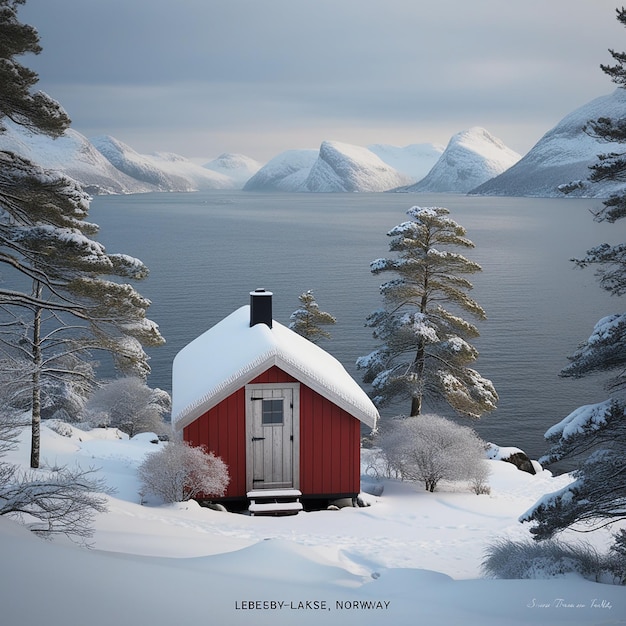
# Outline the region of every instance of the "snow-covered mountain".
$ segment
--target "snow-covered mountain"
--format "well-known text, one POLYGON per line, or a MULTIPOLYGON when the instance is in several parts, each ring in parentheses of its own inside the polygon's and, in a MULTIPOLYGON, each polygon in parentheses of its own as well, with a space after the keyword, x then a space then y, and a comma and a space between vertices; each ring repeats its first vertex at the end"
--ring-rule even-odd
POLYGON ((211 164, 221 163, 222 172, 215 167, 202 167, 183 157, 172 153, 139 154, 133 148, 110 136, 95 137, 91 140, 70 128, 60 137, 56 139, 32 132, 7 120, 2 120, 7 132, 0 133, 0 150, 12 151, 44 168, 59 171, 78 181, 90 194, 123 194, 156 191, 189 191, 215 189, 240 189, 252 171, 261 165, 242 155, 235 155, 229 160, 224 154, 211 164))
POLYGON ((207 169, 194 163, 179 155, 171 153, 156 153, 152 155, 143 155, 136 152, 133 148, 110 136, 98 136, 90 139, 93 146, 116 168, 129 176, 152 186, 158 191, 191 191, 211 189, 231 189, 237 186, 231 178, 221 174, 207 169))
POLYGON ((366 148, 338 142, 324 141, 321 145, 318 158, 314 164, 304 184, 304 191, 315 192, 383 192, 407 184, 410 179, 387 164, 371 151, 366 148))
POLYGON ((106 193, 120 194, 131 193, 139 193, 153 190, 152 186, 144 182, 128 176, 116 168, 81 134, 69 128, 61 137, 54 139, 44 135, 33 133, 4 119, 3 123, 7 130, 0 135, 0 150, 11 151, 47 169, 60 171, 81 183, 89 193, 95 194, 106 193))
POLYGON ((244 185, 244 190, 284 191, 297 192, 375 192, 386 191, 406 184, 411 180, 408 176, 400 173, 367 148, 338 142, 324 141, 319 150, 292 150, 281 153, 262 168, 244 185))
POLYGON ((466 193, 488 180, 507 170, 519 160, 521 156, 509 148, 500 140, 481 127, 474 127, 454 135, 450 140, 445 150, 428 174, 420 181, 406 188, 409 192, 429 192, 466 193))
MULTIPOLYGON (((559 186, 578 180, 585 182, 589 175, 589 166, 596 162, 598 154, 614 151, 623 152, 623 145, 600 142, 583 131, 584 125, 591 120, 603 117, 626 118, 626 90, 618 88, 611 94, 597 98, 570 113, 542 137, 523 159, 502 174, 472 190, 473 194, 514 196, 558 197, 564 195, 558 190, 559 186)), ((624 186, 614 183, 598 183, 593 185, 583 182, 580 188, 571 195, 598 197, 606 197, 615 190, 624 186)))
POLYGON ((419 181, 430 171, 440 157, 444 150, 445 146, 431 143, 424 143, 422 144, 413 144, 402 147, 386 144, 375 144, 367 146, 369 150, 375 154, 383 161, 394 168, 399 172, 409 177, 414 181, 419 181))
POLYGON ((223 153, 216 158, 202 166, 207 169, 228 177, 236 183, 237 188, 241 188, 257 171, 261 169, 263 164, 242 154, 230 153, 223 153))
POLYGON ((319 151, 311 149, 293 149, 281 153, 274 157, 260 169, 246 183, 243 188, 244 191, 285 191, 289 192, 302 191, 302 187, 319 155, 319 151))

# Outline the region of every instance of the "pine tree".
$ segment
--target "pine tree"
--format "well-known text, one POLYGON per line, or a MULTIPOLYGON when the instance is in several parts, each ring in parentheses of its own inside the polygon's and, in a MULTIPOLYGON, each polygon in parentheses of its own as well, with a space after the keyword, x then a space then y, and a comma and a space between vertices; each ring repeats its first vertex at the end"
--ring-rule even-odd
MULTIPOLYGON (((547 431, 545 436, 551 448, 541 461, 546 464, 587 455, 582 464, 573 474, 575 479, 569 486, 537 503, 520 519, 536 522, 531 531, 537 539, 545 539, 566 528, 583 522, 585 530, 626 519, 626 403, 623 396, 626 385, 626 314, 618 313, 599 319, 590 336, 570 358, 570 364, 561 371, 562 376, 576 378, 601 372, 612 373, 605 386, 612 395, 605 402, 580 407, 547 431)), ((579 267, 595 266, 601 288, 616 296, 626 294, 626 244, 610 245, 605 243, 589 250, 583 259, 573 259, 579 267)), ((591 167, 590 182, 611 181, 626 181, 626 153, 599 154, 597 163, 591 167)), ((612 119, 604 117, 588 123, 588 131, 604 141, 626 143, 626 119, 612 119)), ((626 216, 626 191, 611 196, 603 202, 603 208, 595 214, 595 221, 613 223, 626 216)), ((621 88, 626 88, 626 53, 610 51, 616 65, 601 65, 601 69, 621 88)), ((617 20, 626 27, 626 8, 617 9, 617 20)))
POLYGON ((382 342, 380 347, 357 361, 357 367, 365 370, 364 381, 372 384, 375 395, 374 400, 380 407, 395 400, 411 398, 410 416, 421 414, 424 398, 445 402, 458 414, 477 418, 485 412, 495 409, 498 397, 492 383, 468 366, 476 360, 478 352, 468 341, 480 335, 476 326, 443 306, 448 305, 461 313, 467 313, 480 320, 485 318, 485 312, 467 293, 473 285, 463 276, 481 271, 480 266, 457 253, 444 249, 450 247, 474 248, 474 244, 465 237, 465 229, 448 217, 448 209, 440 207, 423 208, 414 206, 407 213, 412 219, 397 226, 387 233, 391 237, 390 251, 397 253, 397 257, 374 260, 370 267, 374 274, 390 272, 398 276, 380 285, 380 291, 386 307, 367 316, 367 325, 373 328, 373 336, 382 342))
POLYGON ((332 325, 336 323, 336 318, 329 313, 320 310, 311 289, 298 296, 302 306, 291 314, 289 328, 310 341, 316 343, 323 338, 330 338, 331 334, 320 327, 327 325, 332 325))
MULTIPOLYGON (((11 152, 0 151, 0 263, 4 266, 3 283, 0 287, 0 340, 1 358, 30 391, 32 418, 31 467, 39 466, 42 390, 51 389, 50 381, 90 380, 90 367, 77 364, 76 359, 86 364, 94 351, 104 351, 112 355, 116 365, 125 373, 145 377, 149 371, 144 346, 159 346, 163 341, 156 325, 145 317, 149 302, 121 278, 139 280, 147 276, 147 268, 139 260, 123 254, 109 254, 102 245, 92 239, 99 227, 87 221, 89 199, 77 183, 56 172, 47 171, 11 152)), ((42 93, 30 94, 38 76, 17 62, 15 56, 40 52, 37 31, 17 20, 17 8, 24 0, 0 0, 0 77, 3 87, 0 96, 0 133, 2 119, 7 118, 36 132, 58 137, 71 123, 59 104, 42 93)))

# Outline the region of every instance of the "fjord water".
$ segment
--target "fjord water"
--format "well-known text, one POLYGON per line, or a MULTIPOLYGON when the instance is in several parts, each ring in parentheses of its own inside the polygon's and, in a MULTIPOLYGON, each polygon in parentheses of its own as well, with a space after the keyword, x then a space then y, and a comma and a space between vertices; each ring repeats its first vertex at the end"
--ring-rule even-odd
MULTIPOLYGON (((168 343, 150 352, 152 371, 148 384, 171 391, 171 363, 178 350, 237 308, 248 303, 250 291, 261 286, 274 292, 274 318, 286 326, 303 290, 312 289, 321 308, 335 315, 338 323, 330 329, 334 337, 320 345, 339 359, 356 380, 361 380, 354 361, 377 346, 364 322, 368 313, 382 305, 377 286, 387 278, 370 274, 370 261, 388 255, 388 230, 407 219, 405 213, 412 205, 448 207, 451 218, 463 225, 476 248, 460 252, 481 264, 483 271, 469 278, 475 285, 471 295, 486 309, 488 319, 478 324, 482 336, 473 343, 481 354, 474 367, 493 382, 500 396, 498 410, 470 424, 486 439, 502 446, 520 446, 536 459, 546 450, 542 434, 576 407, 605 399, 603 377, 575 380, 558 378, 559 372, 579 343, 588 337, 597 319, 620 310, 623 304, 600 290, 591 270, 576 270, 570 260, 601 242, 616 243, 624 240, 624 225, 595 224, 590 211, 600 208, 600 200, 472 197, 436 194, 278 194, 218 191, 197 193, 171 193, 95 197, 89 219, 101 226, 99 238, 109 252, 121 252, 141 258, 150 268, 150 278, 136 286, 152 303, 148 316, 157 322, 168 343)), ((402 406, 380 411, 383 416, 395 415, 409 408, 402 406)))

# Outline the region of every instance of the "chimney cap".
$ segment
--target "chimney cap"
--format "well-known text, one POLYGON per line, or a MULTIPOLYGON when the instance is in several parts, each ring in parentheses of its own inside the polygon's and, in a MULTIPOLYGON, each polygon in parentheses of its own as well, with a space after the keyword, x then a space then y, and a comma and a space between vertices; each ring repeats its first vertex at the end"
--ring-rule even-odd
POLYGON ((249 292, 251 296, 271 296, 274 294, 270 291, 265 290, 267 289, 262 288, 258 288, 253 291, 249 292))

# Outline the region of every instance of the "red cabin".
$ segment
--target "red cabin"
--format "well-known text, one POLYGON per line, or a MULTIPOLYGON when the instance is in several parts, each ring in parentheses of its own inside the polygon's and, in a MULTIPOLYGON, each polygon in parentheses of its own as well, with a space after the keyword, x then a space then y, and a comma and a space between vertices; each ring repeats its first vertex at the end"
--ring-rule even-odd
POLYGON ((250 304, 237 310, 182 349, 173 362, 173 397, 172 422, 176 433, 192 445, 202 445, 222 458, 229 468, 231 480, 223 501, 271 499, 280 502, 288 499, 279 496, 300 495, 304 501, 329 501, 341 498, 356 498, 360 488, 360 442, 361 424, 374 429, 379 414, 366 394, 336 359, 319 347, 272 319, 272 292, 258 290, 250 294, 250 304))

